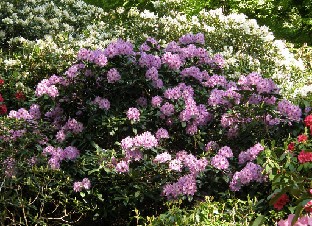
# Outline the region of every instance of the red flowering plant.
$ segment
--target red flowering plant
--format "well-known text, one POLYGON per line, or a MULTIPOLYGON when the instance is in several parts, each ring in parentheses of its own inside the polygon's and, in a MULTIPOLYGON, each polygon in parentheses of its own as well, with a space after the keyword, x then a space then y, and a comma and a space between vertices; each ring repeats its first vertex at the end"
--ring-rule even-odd
POLYGON ((26 102, 27 98, 26 94, 30 92, 28 88, 25 88, 23 84, 19 83, 16 82, 18 81, 12 81, 8 79, 4 80, 5 79, 0 78, 0 116, 7 115, 8 112, 12 109, 16 109, 22 107, 26 107, 24 106, 30 104, 26 102))
POLYGON ((267 198, 270 200, 270 204, 277 210, 282 210, 282 209, 290 214, 294 214, 294 218, 292 218, 292 224, 293 226, 301 215, 312 214, 312 183, 311 179, 312 159, 312 114, 305 116, 304 122, 305 130, 296 137, 291 138, 285 143, 284 147, 273 147, 265 153, 266 157, 266 161, 264 164, 265 171, 269 176, 269 180, 271 181, 273 193, 267 198))
MULTIPOLYGON (((4 102, 5 101, 1 93, 0 94, 0 116, 3 115, 5 115, 7 112, 7 108, 4 102)), ((4 84, 4 80, 2 79, 0 79, 0 89, 4 84)))

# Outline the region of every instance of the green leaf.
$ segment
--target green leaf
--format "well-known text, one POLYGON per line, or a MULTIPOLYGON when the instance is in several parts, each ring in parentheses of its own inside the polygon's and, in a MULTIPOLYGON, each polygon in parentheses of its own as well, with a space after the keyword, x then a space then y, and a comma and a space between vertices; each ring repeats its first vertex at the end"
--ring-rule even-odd
POLYGON ((252 226, 257 226, 262 225, 265 219, 265 216, 264 215, 260 215, 249 225, 252 226))
POLYGON ((295 215, 291 223, 291 226, 293 226, 296 222, 298 220, 299 216, 303 210, 303 207, 301 202, 296 208, 295 213, 295 215))
POLYGON ((136 190, 135 195, 136 198, 140 196, 140 191, 137 191, 136 190))

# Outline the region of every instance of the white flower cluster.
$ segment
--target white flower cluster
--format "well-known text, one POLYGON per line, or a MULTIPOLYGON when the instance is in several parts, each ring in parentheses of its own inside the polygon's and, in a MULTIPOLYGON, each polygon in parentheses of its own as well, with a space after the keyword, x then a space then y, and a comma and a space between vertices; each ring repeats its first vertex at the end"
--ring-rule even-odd
POLYGON ((54 35, 61 31, 71 33, 71 34, 80 33, 84 27, 96 20, 102 20, 106 13, 100 8, 89 5, 80 0, 61 0, 57 1, 39 0, 34 1, 34 0, 12 1, 0 1, 0 29, 4 29, 5 35, 5 39, 8 40, 15 37, 20 36, 30 40, 34 40, 42 37, 47 34, 54 35))

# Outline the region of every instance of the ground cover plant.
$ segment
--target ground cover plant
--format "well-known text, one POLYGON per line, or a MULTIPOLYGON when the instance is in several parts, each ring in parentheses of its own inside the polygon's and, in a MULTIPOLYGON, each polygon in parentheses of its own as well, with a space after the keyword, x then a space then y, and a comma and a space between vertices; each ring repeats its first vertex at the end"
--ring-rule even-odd
MULTIPOLYGON (((269 31, 241 15, 233 14, 226 16, 219 11, 202 11, 198 17, 189 18, 178 12, 169 12, 170 1, 161 3, 158 7, 163 16, 158 16, 148 11, 140 12, 137 8, 121 9, 106 13, 94 7, 90 7, 81 2, 63 1, 68 3, 61 15, 70 15, 78 10, 85 22, 72 19, 73 33, 54 30, 41 32, 39 26, 48 26, 48 22, 37 24, 38 34, 32 36, 25 31, 24 37, 14 37, 14 24, 4 23, 5 40, 2 50, 0 88, 1 140, 0 153, 1 175, 0 218, 3 225, 74 225, 83 225, 87 223, 116 225, 139 224, 164 225, 171 221, 181 224, 215 225, 219 224, 242 225, 254 221, 259 225, 285 224, 291 221, 307 222, 311 197, 311 180, 308 173, 311 167, 310 146, 311 113, 308 90, 299 92, 296 87, 288 89, 285 81, 293 81, 299 87, 309 86, 305 68, 309 64, 296 58, 282 42, 276 41, 269 31), (81 6, 100 14, 95 22, 81 6), (287 80, 283 73, 293 73, 287 80), (174 30, 177 23, 181 30, 174 30), (139 26, 142 33, 136 34, 139 26), (248 216, 245 221, 240 216, 248 216)), ((17 13, 7 11, 6 18, 27 16, 17 6, 17 13)), ((35 14, 38 10, 31 1, 26 1, 35 14)), ((55 4, 52 10, 59 12, 62 6, 55 4)), ((5 2, 0 7, 12 7, 5 2)))

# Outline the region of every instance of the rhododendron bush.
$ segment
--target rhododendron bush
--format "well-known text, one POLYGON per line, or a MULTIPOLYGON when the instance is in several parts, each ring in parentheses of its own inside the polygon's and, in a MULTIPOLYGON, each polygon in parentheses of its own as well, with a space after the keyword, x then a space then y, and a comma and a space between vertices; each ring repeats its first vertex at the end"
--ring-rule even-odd
MULTIPOLYGON (((149 38, 139 46, 120 39, 111 43, 104 49, 80 49, 75 63, 62 74, 54 75, 40 81, 35 88, 35 97, 28 106, 10 111, 2 123, 1 140, 3 146, 1 153, 2 175, 5 179, 1 188, 7 191, 13 186, 19 186, 17 178, 23 178, 25 189, 20 192, 29 192, 31 203, 35 203, 36 208, 44 203, 46 207, 41 210, 39 219, 43 222, 77 222, 92 219, 98 222, 116 222, 120 224, 131 215, 131 210, 138 208, 145 214, 153 214, 160 210, 163 202, 180 198, 191 200, 207 195, 219 197, 222 192, 232 191, 242 196, 247 195, 241 190, 247 188, 256 193, 260 191, 265 195, 269 192, 269 178, 257 157, 266 153, 265 145, 269 140, 286 138, 291 128, 302 120, 302 109, 281 97, 278 86, 270 79, 264 78, 257 72, 242 74, 237 78, 229 77, 224 69, 226 61, 221 54, 210 54, 205 47, 205 38, 202 33, 194 34, 189 33, 163 46, 155 38, 149 38), (28 172, 39 172, 55 181, 48 185, 57 190, 50 198, 57 197, 58 202, 44 202, 44 192, 39 192, 29 184, 37 178, 23 173, 28 172), (54 208, 56 217, 49 217, 54 208)), ((8 215, 12 209, 13 204, 3 202, 3 216, 8 215)), ((22 211, 15 216, 5 217, 7 222, 27 217, 22 211)), ((45 184, 39 184, 38 188, 43 188, 45 184)), ((301 158, 306 161, 308 154, 301 158)))

